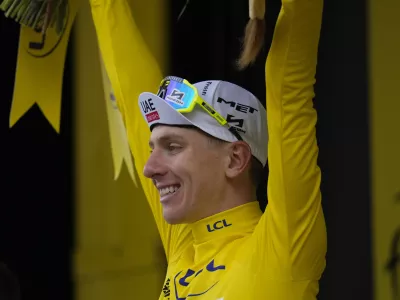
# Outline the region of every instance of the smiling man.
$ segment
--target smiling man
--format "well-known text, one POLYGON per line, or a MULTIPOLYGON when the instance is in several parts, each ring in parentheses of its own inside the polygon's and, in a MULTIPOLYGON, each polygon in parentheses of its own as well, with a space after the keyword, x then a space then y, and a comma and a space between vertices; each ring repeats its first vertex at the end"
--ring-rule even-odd
MULTIPOLYGON (((171 76, 163 80, 158 96, 151 93, 142 93, 139 98, 140 107, 144 118, 150 126, 152 132, 150 143, 152 153, 144 168, 144 175, 152 179, 160 194, 160 201, 162 205, 164 218, 169 224, 191 223, 247 203, 254 202, 250 205, 257 207, 255 190, 260 179, 252 175, 252 170, 262 170, 266 162, 268 136, 267 131, 265 110, 255 96, 237 85, 222 81, 206 81, 193 85, 183 79, 171 76), (201 98, 197 92, 201 91, 201 98), (179 103, 176 96, 179 95, 179 103)), ((227 220, 215 226, 214 230, 219 230, 224 222, 228 228, 227 220)))
POLYGON ((317 165, 318 152, 315 127, 317 115, 313 105, 315 75, 318 45, 322 14, 322 0, 283 0, 266 66, 267 88, 267 113, 256 97, 246 90, 232 83, 215 80, 209 80, 193 84, 182 78, 170 76, 161 81, 157 94, 153 85, 159 74, 155 63, 142 41, 140 34, 130 14, 129 6, 124 0, 91 0, 92 10, 100 46, 107 70, 115 92, 117 101, 125 122, 136 167, 144 170, 140 177, 142 186, 155 218, 168 260, 168 269, 160 299, 223 299, 227 300, 246 299, 315 299, 319 289, 318 281, 325 267, 326 233, 320 190, 321 173, 317 165), (269 166, 268 197, 269 202, 266 211, 262 213, 256 200, 256 192, 267 157, 269 166), (142 83, 142 93, 138 96, 134 91, 133 85, 142 83), (131 82, 139 71, 142 81, 131 82))

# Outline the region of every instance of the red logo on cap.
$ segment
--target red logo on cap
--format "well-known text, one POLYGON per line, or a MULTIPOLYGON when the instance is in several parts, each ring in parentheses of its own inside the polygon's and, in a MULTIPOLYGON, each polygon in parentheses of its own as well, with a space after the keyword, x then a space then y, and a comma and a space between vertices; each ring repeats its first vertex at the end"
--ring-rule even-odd
POLYGON ((157 111, 153 111, 155 112, 152 112, 146 115, 147 122, 150 123, 152 122, 160 119, 159 115, 157 111))

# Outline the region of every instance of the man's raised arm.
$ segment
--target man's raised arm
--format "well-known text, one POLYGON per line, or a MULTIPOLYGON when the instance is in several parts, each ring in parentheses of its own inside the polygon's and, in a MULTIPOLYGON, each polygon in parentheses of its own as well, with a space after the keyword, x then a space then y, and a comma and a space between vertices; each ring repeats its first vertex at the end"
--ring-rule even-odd
POLYGON ((170 254, 190 237, 185 226, 181 225, 172 227, 166 223, 163 217, 158 193, 151 180, 145 178, 142 171, 150 153, 149 143, 150 133, 148 127, 141 114, 138 103, 139 94, 145 91, 156 92, 161 81, 162 75, 159 67, 149 50, 132 16, 130 6, 126 0, 90 0, 91 8, 98 41, 103 60, 114 91, 116 100, 122 114, 127 131, 130 147, 144 192, 155 218, 168 259, 170 254))
POLYGON ((322 16, 323 0, 283 0, 272 43, 266 64, 267 112, 269 139, 268 162, 269 166, 268 193, 268 207, 257 229, 266 248, 265 257, 268 266, 276 279, 289 279, 294 281, 307 280, 318 280, 325 266, 326 238, 325 224, 321 204, 321 195, 320 191, 321 173, 317 163, 318 150, 316 136, 317 113, 313 107, 314 89, 318 47, 322 16))

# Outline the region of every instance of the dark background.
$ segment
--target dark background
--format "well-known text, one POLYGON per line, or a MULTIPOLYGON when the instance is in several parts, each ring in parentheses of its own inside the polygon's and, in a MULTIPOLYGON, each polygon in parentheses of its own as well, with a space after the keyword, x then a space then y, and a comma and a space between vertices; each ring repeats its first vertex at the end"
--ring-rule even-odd
MULTIPOLYGON (((5 18, 0 13, 1 69, 0 131, 2 175, 0 201, 0 258, 19 279, 23 299, 73 299, 72 258, 74 229, 73 212, 73 127, 71 84, 72 54, 68 51, 64 81, 63 101, 60 135, 56 134, 36 106, 32 109, 10 130, 8 125, 14 81, 17 52, 19 27, 11 20, 5 18)), ((369 148, 367 75, 367 19, 366 2, 359 0, 347 0, 326 1, 320 46, 315 103, 319 117, 317 128, 320 151, 319 161, 323 174, 322 192, 328 232, 328 244, 327 267, 321 282, 321 290, 318 298, 323 300, 372 299, 372 271, 369 175, 369 148)), ((185 1, 170 0, 171 6, 171 60, 170 74, 186 78, 192 82, 210 79, 221 79, 233 82, 246 88, 265 101, 264 66, 280 4, 277 0, 267 0, 267 24, 266 45, 256 64, 244 72, 236 71, 234 63, 239 54, 241 37, 248 18, 248 4, 246 0, 235 1, 235 6, 229 0, 206 0, 190 2, 183 17, 177 23, 177 17, 185 1), (193 45, 189 49, 183 45, 193 45)))

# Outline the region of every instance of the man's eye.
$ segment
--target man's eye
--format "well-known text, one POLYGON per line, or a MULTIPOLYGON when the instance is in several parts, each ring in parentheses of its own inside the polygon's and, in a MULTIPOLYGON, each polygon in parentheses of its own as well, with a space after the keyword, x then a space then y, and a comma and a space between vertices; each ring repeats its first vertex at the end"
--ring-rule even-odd
POLYGON ((174 151, 182 147, 178 144, 174 143, 170 143, 169 145, 168 143, 167 149, 170 151, 174 151))

